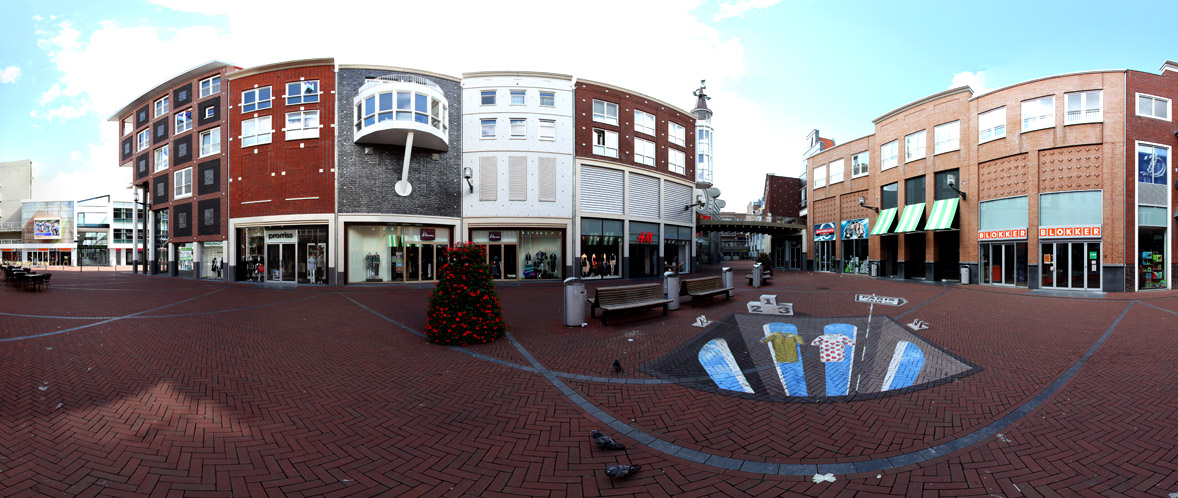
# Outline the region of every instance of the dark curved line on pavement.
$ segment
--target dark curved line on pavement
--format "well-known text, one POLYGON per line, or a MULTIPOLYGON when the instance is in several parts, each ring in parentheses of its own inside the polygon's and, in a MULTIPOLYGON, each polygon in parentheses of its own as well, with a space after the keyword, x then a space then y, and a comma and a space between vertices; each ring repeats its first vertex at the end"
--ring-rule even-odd
POLYGON ((88 328, 113 322, 125 319, 137 317, 142 314, 180 304, 187 302, 219 292, 224 289, 216 289, 209 292, 183 300, 146 310, 131 314, 103 320, 98 322, 56 331, 25 336, 5 338, 0 338, 0 343, 17 341, 51 336, 88 328))
MULTIPOLYGON (((0 313, 0 316, 9 316, 23 318, 55 319, 74 320, 100 320, 123 319, 145 319, 168 318, 207 315, 245 311, 249 311, 269 307, 298 302, 322 296, 327 294, 316 294, 295 299, 284 301, 237 308, 196 312, 183 313, 160 315, 153 315, 137 316, 133 315, 119 316, 82 317, 62 316, 36 315, 9 313, 0 313)), ((149 309, 147 312, 154 311, 149 309)))

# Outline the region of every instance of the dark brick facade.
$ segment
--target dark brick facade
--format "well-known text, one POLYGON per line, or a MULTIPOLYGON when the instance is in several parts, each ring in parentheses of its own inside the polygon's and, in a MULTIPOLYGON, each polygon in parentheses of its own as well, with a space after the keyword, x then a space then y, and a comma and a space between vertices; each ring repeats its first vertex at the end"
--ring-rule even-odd
MULTIPOLYGON (((227 97, 230 103, 228 115, 229 140, 225 143, 229 150, 229 207, 233 219, 263 216, 321 213, 330 213, 334 210, 335 191, 333 167, 335 151, 334 138, 335 99, 331 92, 335 87, 334 63, 319 60, 313 62, 299 61, 250 69, 232 76, 227 97), (285 130, 287 112, 319 111, 319 137, 288 140, 285 130), (243 147, 240 140, 242 121, 270 115, 272 131, 270 143, 243 147), (318 102, 287 105, 285 97, 287 83, 318 80, 320 93, 318 102), (267 86, 271 88, 271 107, 257 112, 241 113, 242 92, 267 86)), ((194 178, 194 183, 203 187, 203 173, 201 178, 194 178)))
POLYGON ((763 195, 765 215, 772 215, 772 220, 776 221, 786 218, 798 218, 801 207, 801 194, 803 186, 799 178, 784 177, 768 174, 765 181, 765 189, 763 195))
MULTIPOLYGON (((1137 179, 1136 140, 1170 147, 1170 160, 1169 179, 1167 187, 1170 192, 1172 207, 1178 207, 1178 182, 1175 178, 1178 174, 1174 169, 1178 162, 1178 137, 1174 136, 1178 128, 1173 113, 1178 108, 1174 105, 1178 100, 1178 71, 1168 70, 1159 75, 1132 70, 1127 72, 1125 125, 1126 141, 1124 149, 1125 155, 1125 211, 1127 234, 1125 241, 1127 267, 1132 268, 1137 246, 1137 236, 1132 232, 1137 220, 1137 179), (1137 115, 1137 93, 1170 99, 1170 120, 1166 121, 1137 115)), ((1173 261, 1178 255, 1178 239, 1174 232, 1173 213, 1171 209, 1170 217, 1170 255, 1171 275, 1178 276, 1178 265, 1173 261)), ((1134 288, 1136 271, 1125 271, 1126 289, 1134 288)))
POLYGON ((457 81, 429 74, 411 73, 384 68, 357 68, 341 67, 338 74, 339 122, 339 143, 338 166, 339 197, 338 210, 340 214, 362 213, 419 215, 455 217, 461 216, 461 190, 465 185, 462 179, 461 84, 457 81), (415 148, 411 154, 408 179, 413 188, 409 196, 401 196, 395 193, 394 186, 401 178, 405 147, 390 145, 358 145, 354 143, 354 98, 367 78, 393 74, 416 74, 427 78, 440 86, 448 103, 449 128, 448 133, 449 152, 439 152, 415 148))
POLYGON ((634 161, 634 138, 638 137, 656 142, 656 157, 654 170, 666 175, 685 179, 694 182, 695 176, 695 117, 653 99, 626 90, 588 82, 577 82, 574 92, 574 121, 575 153, 577 157, 600 159, 623 164, 637 168, 651 169, 651 167, 634 161), (594 138, 593 133, 594 127, 618 133, 618 157, 599 156, 593 153, 594 138), (598 100, 618 104, 618 126, 593 121, 593 100, 598 100), (655 137, 634 131, 634 113, 636 109, 655 115, 655 137), (671 173, 668 168, 668 148, 675 148, 685 153, 685 170, 683 174, 671 173), (673 122, 685 127, 685 142, 683 146, 671 144, 668 139, 668 122, 673 122))

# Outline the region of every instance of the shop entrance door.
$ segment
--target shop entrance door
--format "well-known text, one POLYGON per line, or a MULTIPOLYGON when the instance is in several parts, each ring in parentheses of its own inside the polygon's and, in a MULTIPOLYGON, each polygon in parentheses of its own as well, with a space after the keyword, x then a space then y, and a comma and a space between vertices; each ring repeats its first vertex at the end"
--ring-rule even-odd
POLYGON ((1101 290, 1101 242, 1056 242, 1041 244, 1041 252, 1043 260, 1041 287, 1048 288, 1084 290, 1101 290))
POLYGON ((296 278, 296 246, 292 243, 283 243, 281 244, 268 244, 267 249, 265 267, 267 273, 266 280, 273 281, 294 282, 296 278))

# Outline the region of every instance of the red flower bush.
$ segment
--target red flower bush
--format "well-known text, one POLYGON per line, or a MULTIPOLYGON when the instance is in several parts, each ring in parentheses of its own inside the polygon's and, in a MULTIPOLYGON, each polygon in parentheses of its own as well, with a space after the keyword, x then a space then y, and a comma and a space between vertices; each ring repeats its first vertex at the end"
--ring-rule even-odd
POLYGON ((426 335, 434 342, 447 345, 463 345, 490 342, 504 335, 506 328, 501 305, 495 289, 490 269, 486 263, 486 246, 470 243, 463 243, 450 248, 442 248, 439 280, 428 300, 426 335))

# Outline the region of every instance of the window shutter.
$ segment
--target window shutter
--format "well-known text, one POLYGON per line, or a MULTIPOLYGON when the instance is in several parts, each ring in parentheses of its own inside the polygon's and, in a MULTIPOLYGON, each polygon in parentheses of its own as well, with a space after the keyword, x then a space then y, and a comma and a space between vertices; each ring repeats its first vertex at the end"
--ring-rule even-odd
POLYGON ((496 201, 498 188, 497 183, 498 176, 497 169, 497 157, 493 156, 480 157, 479 170, 479 195, 480 201, 496 201))
POLYGON ((623 185, 623 171, 614 169, 589 166, 582 166, 580 172, 580 210, 589 212, 617 214, 623 214, 623 185))
POLYGON ((539 201, 550 202, 555 202, 556 198, 556 159, 551 157, 540 157, 538 168, 538 197, 539 201))
POLYGON ((658 178, 643 175, 631 174, 629 185, 629 214, 637 216, 652 218, 659 218, 660 196, 659 186, 660 182, 658 178))
POLYGON ((509 200, 514 201, 527 201, 527 160, 526 156, 509 156, 508 160, 509 172, 509 200))

